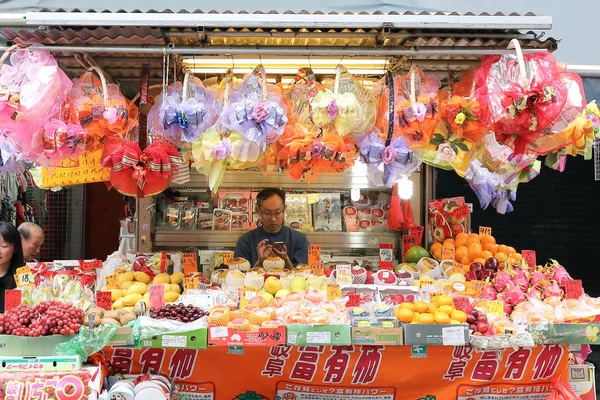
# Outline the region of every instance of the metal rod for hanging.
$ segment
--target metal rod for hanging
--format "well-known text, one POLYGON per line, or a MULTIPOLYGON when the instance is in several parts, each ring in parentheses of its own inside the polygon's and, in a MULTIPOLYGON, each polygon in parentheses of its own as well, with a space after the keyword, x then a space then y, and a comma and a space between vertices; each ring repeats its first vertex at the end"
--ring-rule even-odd
MULTIPOLYGON (((33 50, 44 50, 54 52, 71 53, 75 52, 88 53, 98 53, 161 54, 165 53, 170 54, 191 55, 244 54, 250 55, 254 54, 269 55, 320 55, 324 56, 357 55, 375 56, 379 55, 412 56, 455 55, 472 56, 514 54, 514 51, 503 48, 479 48, 475 49, 466 47, 411 49, 388 47, 375 48, 341 47, 283 46, 238 46, 234 47, 220 46, 214 46, 198 48, 188 47, 163 47, 99 46, 29 46, 33 50)), ((523 49, 523 53, 529 53, 546 52, 548 49, 523 49)), ((0 50, 5 51, 10 47, 0 47, 0 50)))

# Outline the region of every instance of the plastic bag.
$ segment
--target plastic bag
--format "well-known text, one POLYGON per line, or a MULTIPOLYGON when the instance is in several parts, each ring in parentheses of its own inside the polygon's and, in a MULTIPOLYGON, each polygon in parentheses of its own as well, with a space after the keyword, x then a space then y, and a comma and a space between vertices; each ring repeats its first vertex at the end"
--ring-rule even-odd
POLYGON ((572 389, 569 383, 556 377, 553 381, 553 391, 545 400, 581 400, 581 397, 576 394, 572 389))
MULTIPOLYGON (((70 341, 58 344, 55 349, 55 355, 65 355, 72 356, 76 355, 80 356, 83 360, 87 359, 90 355, 102 350, 108 343, 111 339, 118 327, 115 325, 109 324, 105 324, 93 329, 91 336, 88 327, 82 326, 78 334, 70 341)), ((128 326, 133 326, 133 322, 127 325, 128 326)))

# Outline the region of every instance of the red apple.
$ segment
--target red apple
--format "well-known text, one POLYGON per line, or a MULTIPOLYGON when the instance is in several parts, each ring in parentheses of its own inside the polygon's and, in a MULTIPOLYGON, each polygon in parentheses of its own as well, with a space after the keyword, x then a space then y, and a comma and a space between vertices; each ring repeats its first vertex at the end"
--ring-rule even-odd
POLYGON ((479 323, 477 326, 477 331, 483 334, 485 334, 488 330, 488 328, 487 323, 479 323))

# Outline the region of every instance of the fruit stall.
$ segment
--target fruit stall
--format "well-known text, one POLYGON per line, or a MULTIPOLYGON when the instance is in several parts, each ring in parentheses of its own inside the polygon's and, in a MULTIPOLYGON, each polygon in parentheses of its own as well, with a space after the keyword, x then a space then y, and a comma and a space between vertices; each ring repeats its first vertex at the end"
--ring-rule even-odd
POLYGON ((582 281, 574 279, 559 261, 536 260, 535 249, 514 249, 508 237, 495 237, 493 227, 471 226, 471 215, 489 207, 506 214, 517 206, 516 188, 536 177, 544 168, 563 169, 567 156, 591 158, 594 139, 599 135, 600 113, 594 101, 586 102, 581 78, 557 62, 551 53, 558 43, 533 33, 551 28, 551 17, 429 14, 335 14, 103 13, 58 11, 29 13, 19 22, 33 30, 3 29, 0 33, 10 42, 0 74, 3 160, 9 174, 25 174, 40 187, 54 188, 99 181, 137 200, 135 219, 124 222, 122 236, 135 235, 135 249, 117 251, 103 260, 60 260, 30 263, 15 271, 16 289, 5 290, 5 313, 0 315, 0 391, 5 399, 359 399, 492 400, 595 399, 594 367, 585 361, 600 332, 600 299, 586 295, 582 281), (308 261, 287 269, 284 259, 272 255, 256 266, 231 251, 241 235, 257 226, 256 192, 272 185, 286 190, 285 224, 309 239, 308 261), (466 180, 480 202, 468 205, 462 197, 437 199, 433 190, 434 168, 451 169, 466 180), (483 49, 478 34, 488 41, 483 49))

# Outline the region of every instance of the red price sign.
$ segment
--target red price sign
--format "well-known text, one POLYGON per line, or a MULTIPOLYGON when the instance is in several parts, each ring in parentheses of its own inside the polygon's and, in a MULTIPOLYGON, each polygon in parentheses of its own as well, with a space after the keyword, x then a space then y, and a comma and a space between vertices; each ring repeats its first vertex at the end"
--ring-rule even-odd
POLYGON ((347 309, 349 307, 356 307, 360 306, 360 296, 359 294, 350 292, 352 293, 347 293, 348 301, 347 299, 346 305, 347 309))
POLYGON ((101 260, 83 261, 84 260, 80 261, 80 267, 83 272, 94 271, 97 269, 101 269, 103 267, 102 262, 101 260))
POLYGON ((97 291, 96 294, 96 304, 97 306, 106 310, 111 310, 112 308, 112 296, 111 292, 107 291, 97 291))
POLYGON ((149 293, 150 307, 155 308, 159 308, 163 307, 165 303, 164 296, 164 287, 161 285, 150 285, 149 289, 149 293))
POLYGON ((464 205, 460 207, 453 212, 448 215, 458 218, 462 218, 466 217, 470 215, 470 210, 468 205, 464 205))
POLYGON ((15 289, 13 290, 5 290, 5 312, 11 311, 12 310, 20 305, 21 303, 22 292, 19 290, 15 289))
POLYGON ((387 269, 391 270, 393 266, 394 252, 394 245, 390 243, 385 244, 380 244, 379 248, 380 262, 379 269, 387 269))
POLYGON ((319 245, 309 245, 308 252, 308 265, 311 266, 315 264, 321 263, 321 246, 319 245))
POLYGON ((536 253, 534 250, 522 250, 522 252, 521 253, 524 259, 530 267, 533 267, 537 266, 536 253))
POLYGON ((566 280, 565 283, 566 298, 569 299, 578 299, 583 295, 583 291, 582 282, 581 280, 566 280))

